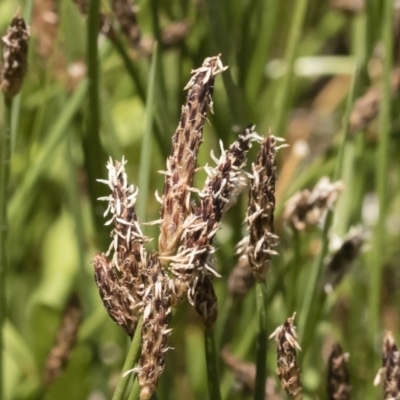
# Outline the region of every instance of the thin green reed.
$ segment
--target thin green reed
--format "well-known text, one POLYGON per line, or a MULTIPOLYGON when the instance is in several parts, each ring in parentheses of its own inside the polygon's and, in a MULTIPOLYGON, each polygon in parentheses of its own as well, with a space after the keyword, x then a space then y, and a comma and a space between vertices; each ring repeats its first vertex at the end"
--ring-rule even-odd
POLYGON ((372 253, 370 268, 370 284, 369 307, 370 314, 369 323, 369 331, 370 339, 373 344, 380 329, 380 309, 381 297, 382 275, 385 251, 386 235, 385 222, 387 217, 388 207, 388 198, 389 154, 389 148, 391 128, 391 73, 393 66, 393 56, 392 52, 393 46, 393 4, 390 0, 384 3, 382 23, 382 42, 384 46, 385 57, 383 63, 383 73, 382 96, 378 124, 378 131, 379 137, 378 148, 376 154, 376 187, 379 203, 379 215, 374 234, 374 247, 372 253))

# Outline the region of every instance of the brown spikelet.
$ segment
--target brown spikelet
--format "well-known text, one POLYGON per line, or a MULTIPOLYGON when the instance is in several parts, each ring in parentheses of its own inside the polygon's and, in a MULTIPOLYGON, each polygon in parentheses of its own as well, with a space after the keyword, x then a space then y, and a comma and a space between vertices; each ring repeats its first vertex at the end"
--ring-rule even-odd
POLYGON ((167 349, 167 339, 171 331, 168 327, 168 316, 170 312, 170 304, 168 279, 157 256, 154 252, 150 257, 143 275, 143 279, 146 289, 143 298, 144 305, 142 335, 142 340, 141 355, 138 370, 138 381, 141 388, 140 400, 149 400, 156 387, 158 380, 164 368, 164 354, 167 349))
POLYGON ((340 181, 331 183, 328 178, 324 177, 320 179, 320 180, 311 191, 306 189, 293 195, 286 203, 285 210, 283 216, 284 220, 293 229, 298 230, 302 230, 308 227, 313 226, 319 223, 328 210, 332 208, 344 186, 340 181))
POLYGON ((58 330, 55 342, 47 358, 43 375, 43 379, 45 386, 50 386, 61 374, 63 370, 64 370, 69 359, 77 337, 77 333, 82 319, 82 315, 78 298, 72 295, 64 312, 60 326, 58 330))
MULTIPOLYGON (((367 127, 370 122, 376 118, 379 112, 382 95, 382 89, 379 87, 372 87, 361 97, 355 102, 350 116, 349 127, 350 133, 355 133, 367 127)), ((391 86, 392 98, 394 99, 398 97, 400 86, 400 69, 394 69, 391 74, 391 86)))
POLYGON ((137 8, 135 5, 133 0, 111 0, 111 6, 119 22, 122 31, 127 38, 132 47, 137 47, 140 43, 141 37, 141 33, 138 25, 137 16, 137 8))
POLYGON ((339 344, 334 344, 328 363, 327 393, 329 400, 351 400, 351 390, 349 373, 348 368, 348 364, 349 354, 344 352, 339 344))
POLYGON ((246 218, 248 225, 249 236, 244 239, 238 246, 240 251, 247 255, 256 280, 259 281, 264 281, 268 270, 272 255, 277 254, 272 248, 276 246, 277 238, 274 234, 275 189, 276 175, 276 165, 275 161, 276 151, 276 139, 273 135, 269 135, 262 143, 256 161, 252 166, 252 178, 250 184, 248 209, 246 218))
POLYGON ((238 138, 221 156, 215 168, 207 170, 208 176, 204 188, 200 193, 200 204, 193 213, 188 216, 183 226, 182 242, 175 257, 170 257, 171 263, 171 271, 175 277, 174 281, 176 297, 175 302, 181 301, 187 294, 190 301, 202 317, 205 325, 212 325, 216 317, 216 300, 212 285, 212 275, 217 273, 213 270, 213 254, 215 250, 212 244, 214 236, 218 230, 223 213, 232 203, 241 185, 240 173, 244 163, 246 154, 250 146, 251 141, 255 139, 254 126, 249 126, 238 138))
POLYGON ((5 36, 2 37, 3 47, 3 62, 0 77, 0 88, 3 92, 5 97, 9 99, 15 96, 21 89, 24 77, 27 70, 28 41, 30 34, 29 30, 20 14, 19 10, 14 18, 13 18, 5 36))
POLYGON ((161 224, 160 228, 159 245, 160 256, 170 256, 176 248, 181 237, 183 224, 190 211, 190 195, 188 189, 192 186, 194 174, 197 167, 197 155, 203 139, 203 128, 209 110, 212 110, 212 96, 215 76, 226 69, 221 63, 220 56, 206 58, 201 68, 192 71, 193 75, 185 89, 190 89, 183 107, 179 124, 174 136, 171 154, 167 160, 167 166, 161 210, 161 224))
POLYGON ((374 382, 375 385, 381 383, 383 384, 384 400, 396 400, 400 399, 400 353, 393 336, 391 332, 387 331, 383 340, 382 359, 382 366, 377 375, 374 382))
POLYGON ((248 292, 255 284, 255 280, 254 275, 249 263, 248 256, 243 254, 239 259, 236 265, 230 274, 228 281, 228 289, 231 294, 236 297, 244 297, 248 292))
POLYGON ((100 199, 109 203, 105 216, 109 213, 113 216, 105 225, 113 223, 114 227, 111 234, 113 239, 107 254, 96 254, 93 260, 96 282, 103 302, 112 319, 118 324, 123 327, 128 334, 132 335, 136 326, 137 317, 142 307, 143 284, 141 280, 142 271, 146 263, 146 251, 144 245, 148 239, 143 236, 134 208, 137 194, 137 189, 127 183, 127 177, 124 167, 126 163, 124 159, 120 162, 110 160, 107 165, 109 173, 108 180, 97 180, 108 185, 112 191, 111 195, 100 199), (106 258, 112 253, 110 261, 106 258))
POLYGON ((354 261, 360 253, 364 240, 364 234, 360 228, 352 228, 344 239, 340 247, 333 255, 328 262, 324 280, 324 288, 326 292, 330 292, 333 288, 339 284, 344 276, 350 269, 354 261))
POLYGON ((299 368, 297 362, 296 349, 301 350, 301 349, 297 341, 297 336, 295 327, 293 324, 296 312, 292 317, 287 319, 283 325, 278 327, 270 336, 270 338, 275 338, 277 345, 277 374, 281 382, 282 387, 288 394, 292 398, 298 400, 303 399, 302 390, 303 391, 299 368))

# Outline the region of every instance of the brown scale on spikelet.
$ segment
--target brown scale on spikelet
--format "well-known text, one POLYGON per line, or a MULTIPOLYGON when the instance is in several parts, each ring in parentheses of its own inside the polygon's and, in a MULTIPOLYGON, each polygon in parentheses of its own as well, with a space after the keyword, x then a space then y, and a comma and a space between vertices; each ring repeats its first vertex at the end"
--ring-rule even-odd
POLYGON ((302 399, 302 385, 299 368, 297 362, 296 349, 301 350, 301 349, 297 341, 297 336, 295 327, 293 324, 296 312, 292 317, 287 319, 283 325, 278 327, 270 336, 270 338, 275 338, 277 346, 277 374, 281 382, 282 387, 288 394, 292 398, 298 400, 302 399))
POLYGON ((133 47, 137 47, 140 43, 141 37, 141 33, 138 25, 137 16, 137 8, 135 5, 133 0, 111 0, 111 6, 119 22, 122 31, 127 38, 129 42, 133 47))
POLYGON ((181 244, 176 255, 169 258, 171 262, 170 266, 174 277, 175 303, 179 302, 188 295, 189 300, 200 314, 207 327, 213 324, 217 316, 216 299, 212 284, 212 276, 217 274, 213 268, 213 254, 215 250, 212 244, 215 235, 219 228, 221 219, 224 212, 232 203, 242 184, 240 173, 245 161, 245 157, 252 140, 260 139, 254 132, 254 126, 249 126, 229 148, 221 156, 215 168, 206 168, 208 175, 204 188, 200 193, 200 205, 186 219, 184 223, 181 244))
MULTIPOLYGON (((382 89, 379 87, 372 87, 361 97, 355 102, 350 117, 349 126, 349 130, 351 133, 355 133, 367 127, 370 122, 376 118, 379 112, 379 109, 382 96, 382 89)), ((391 74, 391 86, 392 98, 394 99, 398 97, 400 86, 400 69, 394 69, 391 74)))
POLYGON ((123 327, 129 335, 133 335, 136 325, 138 316, 142 308, 142 297, 144 288, 141 278, 142 271, 146 263, 146 251, 144 245, 148 240, 142 233, 134 208, 137 194, 137 189, 127 183, 127 177, 124 167, 126 163, 124 159, 120 162, 110 160, 107 165, 109 176, 108 180, 97 180, 108 185, 112 191, 112 195, 99 199, 108 201, 109 205, 104 215, 111 213, 112 217, 105 225, 113 223, 114 226, 111 235, 113 239, 107 254, 97 254, 93 259, 96 283, 105 306, 111 317, 116 323, 123 327), (112 253, 111 261, 107 258, 112 253))
POLYGON ((244 297, 255 284, 255 280, 253 272, 251 266, 250 268, 249 260, 247 255, 242 255, 239 259, 236 265, 230 274, 228 281, 228 289, 231 294, 236 297, 244 297))
POLYGON ((278 237, 274 235, 275 186, 276 178, 276 167, 275 158, 277 149, 276 146, 276 139, 272 134, 263 140, 255 163, 252 166, 252 177, 250 183, 249 200, 246 219, 248 226, 249 236, 243 239, 238 246, 238 251, 248 256, 250 265, 257 281, 264 281, 268 270, 272 255, 277 254, 273 249, 276 245, 278 237))
POLYGON ((326 213, 328 209, 331 209, 335 203, 344 187, 340 181, 332 183, 324 176, 311 191, 306 189, 293 195, 286 203, 286 205, 283 217, 286 223, 294 229, 298 230, 302 230, 308 227, 318 224, 326 213))
POLYGON ((400 400, 400 353, 393 336, 391 332, 387 331, 383 341, 382 357, 383 367, 379 370, 374 382, 375 386, 381 383, 383 384, 384 400, 400 400))
POLYGON ((346 274, 350 269, 355 260, 359 256, 364 240, 364 233, 360 227, 353 227, 345 237, 340 247, 332 256, 328 262, 324 279, 323 285, 326 292, 332 291, 334 287, 338 285, 346 274))
POLYGON ((140 400, 149 400, 156 387, 158 380, 164 368, 164 354, 167 349, 167 339, 171 331, 168 327, 168 316, 170 312, 169 280, 163 269, 157 254, 153 253, 149 259, 146 268, 143 272, 143 281, 146 288, 143 296, 144 308, 143 316, 142 339, 141 355, 138 368, 138 381, 141 388, 140 400))
POLYGON ((193 75, 185 89, 190 89, 183 107, 179 124, 174 136, 171 154, 167 160, 167 166, 161 210, 161 221, 159 243, 160 257, 171 256, 174 252, 182 234, 183 224, 190 211, 190 194, 189 190, 192 185, 194 174, 197 167, 197 157, 200 145, 203 139, 203 128, 209 109, 212 113, 212 96, 215 76, 226 69, 221 63, 220 56, 206 58, 201 68, 192 71, 193 75))
POLYGON ((339 344, 334 344, 328 363, 327 392, 329 400, 350 400, 351 396, 351 390, 349 373, 348 368, 348 364, 349 354, 344 352, 339 344))
POLYGON ((27 68, 28 45, 27 44, 30 34, 29 30, 20 14, 19 10, 14 18, 13 18, 5 36, 2 37, 2 41, 4 46, 3 51, 3 62, 0 77, 0 88, 6 98, 10 99, 16 95, 20 91, 27 68))
POLYGON ((60 326, 58 330, 55 342, 47 358, 47 359, 43 375, 43 379, 45 386, 50 386, 61 374, 63 370, 64 370, 69 359, 77 337, 77 333, 82 319, 82 315, 78 298, 75 296, 71 296, 62 318, 60 326))

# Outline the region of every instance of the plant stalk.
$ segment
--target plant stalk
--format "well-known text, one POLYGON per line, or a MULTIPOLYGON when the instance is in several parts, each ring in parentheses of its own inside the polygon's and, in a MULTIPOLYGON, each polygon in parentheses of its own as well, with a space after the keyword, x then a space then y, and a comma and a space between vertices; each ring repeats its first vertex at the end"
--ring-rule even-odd
POLYGON ((204 337, 205 353, 207 369, 208 385, 209 396, 210 400, 221 400, 221 395, 219 385, 220 384, 218 370, 218 355, 216 347, 213 328, 205 328, 204 333, 204 337))
POLYGON ((3 328, 6 318, 6 281, 8 266, 7 254, 8 220, 7 215, 8 195, 11 152, 11 127, 12 101, 6 98, 5 103, 5 111, 4 125, 0 137, 0 211, 0 400, 4 400, 4 373, 3 369, 4 365, 4 347, 3 328))

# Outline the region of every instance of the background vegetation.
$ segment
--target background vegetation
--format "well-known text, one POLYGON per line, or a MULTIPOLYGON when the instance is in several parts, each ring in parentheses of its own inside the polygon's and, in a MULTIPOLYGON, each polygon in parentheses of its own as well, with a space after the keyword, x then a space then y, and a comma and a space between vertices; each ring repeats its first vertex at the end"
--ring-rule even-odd
MULTIPOLYGON (((296 310, 299 342, 303 348, 299 360, 306 398, 325 398, 326 363, 332 343, 338 340, 349 355, 354 399, 378 399, 382 389, 373 387, 373 379, 379 367, 382 335, 387 328, 397 335, 399 326, 400 142, 399 104, 390 77, 399 53, 399 11, 383 2, 367 0, 364 8, 353 13, 334 9, 328 0, 156 1, 136 1, 140 8, 138 24, 145 39, 160 40, 162 31, 174 22, 187 21, 188 30, 180 42, 171 47, 161 44, 149 57, 132 47, 117 27, 114 41, 97 31, 71 0, 4 1, 0 1, 0 32, 4 33, 19 5, 31 29, 29 68, 21 94, 12 103, 12 162, 9 188, 0 187, 8 193, 9 234, 8 238, 7 309, 4 331, 4 399, 111 399, 129 345, 126 335, 107 315, 94 284, 91 258, 96 251, 107 249, 110 229, 102 225, 102 205, 95 200, 107 190, 95 180, 107 176, 105 165, 108 157, 126 158, 129 181, 139 186, 138 212, 143 221, 157 220, 159 208, 153 193, 162 190, 164 177, 156 172, 165 169, 165 162, 179 117, 191 68, 198 68, 206 57, 220 53, 229 69, 216 79, 213 115, 206 127, 199 165, 210 163, 210 149, 218 150, 219 139, 228 147, 242 127, 254 122, 260 135, 271 133, 285 138, 291 147, 279 152, 276 229, 281 241, 268 276, 268 329, 270 333, 296 310), (327 236, 328 225, 294 235, 281 220, 285 200, 299 189, 310 188, 323 176, 339 177, 346 187, 332 214, 332 228, 327 236), (369 233, 364 252, 340 285, 327 296, 321 295, 321 264, 330 237, 343 237, 353 225, 361 224, 369 233), (70 361, 59 379, 44 391, 42 372, 65 308, 73 292, 78 296, 84 314, 70 361), (373 84, 380 88, 380 98, 372 105, 379 110, 371 122, 348 132, 346 119, 359 97, 373 84), (154 85, 148 85, 154 65, 154 85), (98 44, 98 61, 93 47, 98 44)), ((227 215, 218 237, 218 269, 223 278, 216 280, 220 314, 215 331, 219 350, 226 346, 241 359, 255 362, 255 290, 239 302, 228 294, 227 279, 237 260, 232 249, 244 234, 245 195, 227 215)), ((175 311, 165 368, 157 391, 158 399, 201 399, 208 398, 202 327, 194 311, 186 304, 175 311)), ((220 362, 222 398, 227 399, 247 398, 234 388, 232 372, 220 362)), ((275 342, 268 341, 268 375, 275 378, 275 342)), ((145 227, 147 236, 157 237, 157 227, 145 227)), ((105 0, 100 7, 105 14, 112 12, 105 0)), ((197 183, 200 188, 206 174, 198 173, 197 183)), ((0 104, 1 118, 4 127, 4 106, 0 104)))

